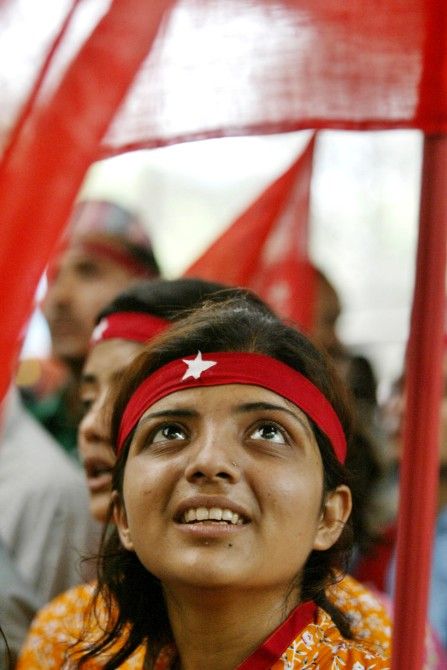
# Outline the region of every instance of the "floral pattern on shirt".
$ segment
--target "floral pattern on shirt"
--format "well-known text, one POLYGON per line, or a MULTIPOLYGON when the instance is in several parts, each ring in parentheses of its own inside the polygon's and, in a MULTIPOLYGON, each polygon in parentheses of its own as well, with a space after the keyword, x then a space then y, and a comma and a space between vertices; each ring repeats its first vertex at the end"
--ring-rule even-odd
MULTIPOLYGON (((292 644, 275 666, 273 670, 316 670, 323 668, 333 670, 366 670, 384 668, 384 664, 373 666, 364 654, 386 654, 390 647, 391 626, 388 616, 379 600, 368 590, 348 575, 328 590, 328 598, 348 616, 357 642, 361 642, 360 651, 350 642, 344 640, 328 615, 319 610, 319 623, 308 626, 292 644), (352 657, 354 665, 345 665, 348 657, 352 657), (328 653, 332 655, 329 664, 328 653)), ((73 588, 55 599, 39 612, 32 625, 20 657, 17 670, 69 670, 75 666, 75 661, 67 655, 67 649, 81 637, 87 639, 91 633, 87 616, 95 586, 84 584, 73 588)), ((140 648, 120 666, 124 670, 141 670, 144 662, 144 649, 140 648)), ((172 650, 165 649, 157 660, 156 670, 169 669, 172 663, 172 650)), ((96 670, 102 667, 104 659, 89 660, 85 670, 96 670)))
MULTIPOLYGON (((56 598, 40 610, 33 622, 18 661, 16 670, 71 670, 77 667, 75 657, 70 655, 70 647, 81 639, 87 641, 96 637, 97 625, 92 622, 91 605, 95 584, 82 584, 71 589, 56 598)), ((139 647, 120 667, 124 670, 142 670, 144 661, 144 649, 139 647)), ((105 655, 88 661, 85 665, 85 670, 96 670, 103 667, 105 655)), ((99 615, 101 615, 101 607, 99 607, 99 615)))
POLYGON ((272 666, 272 670, 389 670, 390 664, 388 657, 374 652, 371 648, 357 641, 347 640, 343 638, 329 615, 319 608, 316 622, 308 625, 297 637, 284 653, 279 661, 272 666))
POLYGON ((375 653, 385 655, 391 655, 391 645, 392 623, 382 601, 368 589, 348 575, 339 582, 328 589, 327 593, 329 600, 341 610, 348 618, 354 638, 370 648, 375 653))

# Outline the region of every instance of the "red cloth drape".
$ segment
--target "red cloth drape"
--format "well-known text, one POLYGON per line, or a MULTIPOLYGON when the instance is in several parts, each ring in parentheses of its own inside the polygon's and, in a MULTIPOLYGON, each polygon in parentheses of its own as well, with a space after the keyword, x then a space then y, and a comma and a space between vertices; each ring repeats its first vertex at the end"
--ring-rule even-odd
MULTIPOLYGON (((0 215, 2 219, 2 244, 0 248, 0 303, 3 315, 0 333, 0 397, 4 390, 17 338, 29 311, 35 286, 68 214, 71 203, 91 160, 131 148, 155 146, 188 139, 312 128, 370 129, 375 128, 418 128, 429 133, 447 132, 447 82, 446 47, 447 3, 441 0, 358 0, 343 3, 338 0, 169 0, 113 0, 106 11, 102 0, 91 0, 75 13, 73 25, 54 53, 50 66, 5 164, 0 167, 0 215), (175 4, 164 31, 150 49, 164 9, 175 4), (137 69, 141 68, 126 98, 125 94, 137 69), (94 26, 103 13, 104 22, 94 26)), ((44 16, 46 4, 30 0, 4 0, 0 2, 1 104, 0 113, 0 146, 5 146, 21 109, 72 5, 69 0, 51 3, 51 14, 44 16)), ((425 593, 418 600, 417 607, 407 612, 401 588, 395 616, 405 618, 405 636, 398 639, 395 668, 419 670, 419 653, 423 632, 425 593), (416 641, 414 658, 399 655, 409 639, 416 641)), ((412 545, 405 533, 399 543, 403 550, 415 554, 405 578, 416 585, 419 566, 427 566, 427 554, 412 545)), ((415 495, 418 523, 431 524, 429 498, 436 492, 421 488, 421 507, 415 495)), ((433 400, 429 418, 431 434, 435 431, 437 378, 428 374, 424 391, 433 400)), ((441 315, 438 300, 429 314, 437 346, 441 315)), ((439 153, 425 165, 427 181, 445 159, 439 153)), ((431 303, 429 286, 422 282, 420 304, 431 303)), ((444 271, 443 259, 431 257, 438 273, 444 271)), ((427 461, 433 482, 433 459, 427 461)), ((412 492, 408 487, 404 507, 412 492)), ((422 330, 421 342, 429 331, 422 330)))
POLYGON ((85 174, 96 154, 98 145, 143 58, 148 53, 165 11, 171 4, 169 0, 159 0, 148 5, 147 0, 114 0, 110 8, 70 65, 55 93, 37 108, 32 105, 22 126, 0 167, 0 202, 2 241, 0 248, 0 302, 3 317, 0 332, 0 399, 9 382, 14 354, 18 346, 18 338, 30 313, 34 291, 53 247, 68 216, 73 200, 85 174))
POLYGON ((424 164, 422 184, 420 223, 415 286, 407 365, 407 394, 404 433, 404 452, 401 466, 396 585, 393 670, 422 669, 424 653, 424 626, 428 589, 430 582, 433 530, 436 511, 439 464, 440 408, 443 387, 442 362, 445 355, 444 339, 445 283, 447 232, 447 201, 445 195, 445 186, 447 182, 447 137, 426 137, 424 147, 424 164))
POLYGON ((314 299, 314 273, 308 259, 308 238, 309 196, 315 138, 313 137, 291 166, 261 193, 256 199, 185 272, 185 276, 198 277, 253 289, 284 317, 294 321, 306 330, 310 330, 314 299))
MULTIPOLYGON (((337 0, 177 0, 165 33, 159 37, 103 140, 99 153, 104 156, 131 148, 159 145, 185 139, 254 133, 268 133, 304 128, 419 128, 429 132, 445 131, 447 124, 447 70, 445 58, 445 3, 440 0, 358 0, 341 3, 337 0)), ((12 119, 23 102, 44 57, 49 49, 71 4, 70 0, 59 0, 48 20, 39 22, 35 0, 9 0, 0 5, 0 42, 3 46, 3 71, 0 76, 3 109, 0 113, 0 136, 7 137, 12 119)), ((94 24, 104 0, 90 0, 60 46, 46 82, 47 90, 57 82, 72 53, 94 24)))

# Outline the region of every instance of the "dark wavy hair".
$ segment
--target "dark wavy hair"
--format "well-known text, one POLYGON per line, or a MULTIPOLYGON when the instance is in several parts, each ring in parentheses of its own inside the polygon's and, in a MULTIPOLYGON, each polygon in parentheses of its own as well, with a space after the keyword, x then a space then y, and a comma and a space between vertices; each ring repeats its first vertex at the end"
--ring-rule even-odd
MULTIPOLYGON (((320 351, 301 333, 285 324, 268 311, 243 296, 218 304, 207 303, 182 320, 152 342, 131 364, 122 377, 113 397, 112 431, 113 439, 116 443, 121 418, 129 398, 143 380, 160 367, 173 360, 196 354, 199 349, 203 353, 232 351, 261 353, 279 360, 303 374, 319 389, 332 405, 341 422, 349 445, 351 433, 351 414, 343 387, 326 355, 320 351)), ((108 626, 103 627, 101 636, 96 642, 86 644, 78 662, 80 668, 89 659, 105 652, 109 658, 103 667, 107 670, 118 668, 141 644, 146 643, 146 666, 151 669, 162 647, 174 641, 165 603, 161 582, 142 565, 135 553, 124 549, 115 528, 106 528, 99 556, 97 598, 105 602, 108 613, 108 626)), ((326 551, 312 551, 300 576, 301 600, 313 600, 330 614, 344 636, 351 637, 348 620, 326 597, 325 590, 329 585, 338 581, 345 568, 352 544, 352 533, 349 521, 344 527, 338 541, 326 551)), ((314 423, 310 421, 321 455, 324 473, 323 496, 340 485, 349 483, 349 476, 344 466, 337 460, 329 440, 314 423)), ((124 472, 129 448, 133 435, 131 434, 118 457, 113 476, 113 488, 121 495, 124 472)))
POLYGON ((251 303, 267 313, 273 314, 269 307, 254 293, 248 289, 233 287, 217 282, 196 278, 183 277, 176 279, 152 279, 142 280, 128 287, 103 308, 96 318, 96 324, 109 315, 118 312, 138 312, 147 313, 171 321, 176 321, 184 317, 205 301, 223 302, 231 298, 244 297, 251 303))

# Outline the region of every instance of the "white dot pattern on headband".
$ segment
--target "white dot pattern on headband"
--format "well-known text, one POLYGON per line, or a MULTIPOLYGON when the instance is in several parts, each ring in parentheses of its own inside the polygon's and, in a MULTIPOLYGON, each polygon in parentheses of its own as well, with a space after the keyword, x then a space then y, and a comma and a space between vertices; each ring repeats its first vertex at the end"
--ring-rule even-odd
POLYGON ((94 329, 92 333, 91 340, 94 343, 101 339, 105 331, 107 330, 108 326, 108 320, 104 317, 97 325, 94 329))

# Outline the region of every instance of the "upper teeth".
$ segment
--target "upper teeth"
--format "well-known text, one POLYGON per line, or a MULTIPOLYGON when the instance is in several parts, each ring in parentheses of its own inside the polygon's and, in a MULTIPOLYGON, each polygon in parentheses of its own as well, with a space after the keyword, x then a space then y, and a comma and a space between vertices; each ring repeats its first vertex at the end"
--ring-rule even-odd
POLYGON ((192 508, 187 510, 184 514, 183 518, 186 523, 197 521, 213 520, 229 522, 234 525, 243 525, 243 520, 237 513, 233 512, 229 509, 225 509, 214 507, 212 508, 200 507, 198 508, 192 508))

